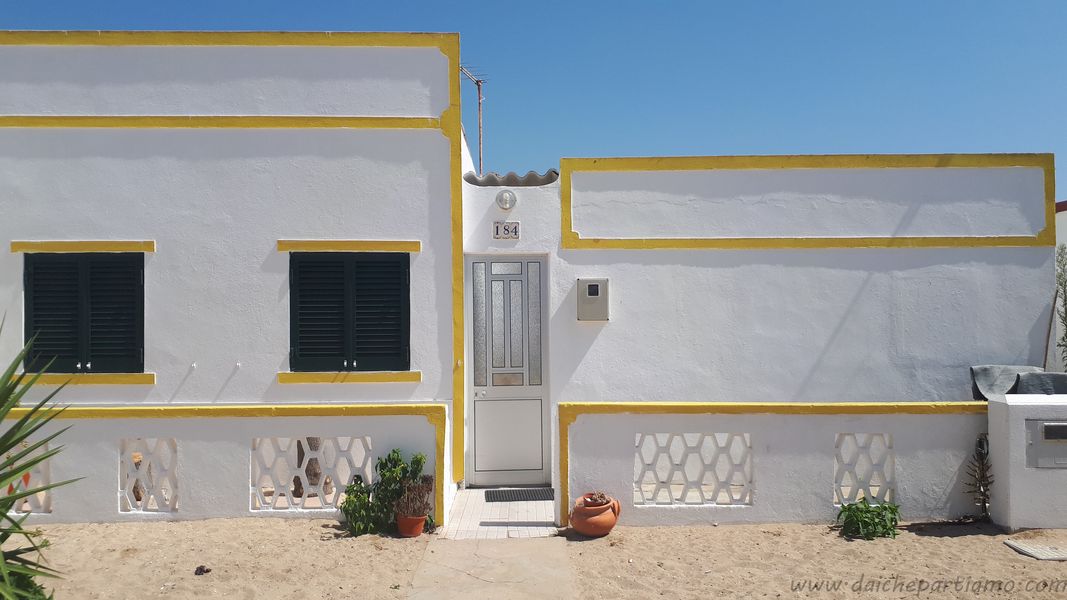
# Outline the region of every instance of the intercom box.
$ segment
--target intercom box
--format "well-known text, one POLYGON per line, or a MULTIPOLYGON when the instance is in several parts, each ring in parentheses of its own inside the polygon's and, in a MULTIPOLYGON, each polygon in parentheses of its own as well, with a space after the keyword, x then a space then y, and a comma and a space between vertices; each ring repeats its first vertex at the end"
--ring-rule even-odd
POLYGON ((609 321, 609 283, 607 278, 578 278, 577 320, 582 321, 609 321))

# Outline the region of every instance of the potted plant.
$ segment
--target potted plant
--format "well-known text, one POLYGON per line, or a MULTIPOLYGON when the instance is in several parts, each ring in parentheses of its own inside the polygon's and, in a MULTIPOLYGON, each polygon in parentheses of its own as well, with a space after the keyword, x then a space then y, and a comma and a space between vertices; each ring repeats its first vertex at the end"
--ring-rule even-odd
POLYGON ((616 523, 620 512, 620 505, 618 501, 602 491, 595 491, 583 495, 576 500, 570 516, 570 523, 572 528, 579 533, 588 537, 601 537, 606 535, 612 530, 616 523))
POLYGON ((431 497, 434 489, 434 479, 432 475, 417 473, 404 481, 402 494, 395 504, 397 530, 401 537, 417 537, 424 531, 432 505, 431 497))

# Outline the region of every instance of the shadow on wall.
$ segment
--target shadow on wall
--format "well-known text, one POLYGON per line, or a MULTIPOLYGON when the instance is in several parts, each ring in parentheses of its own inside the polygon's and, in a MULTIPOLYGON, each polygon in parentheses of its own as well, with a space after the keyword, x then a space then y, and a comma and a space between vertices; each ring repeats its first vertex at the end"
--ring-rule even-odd
MULTIPOLYGON (((607 267, 613 278, 613 323, 605 342, 643 360, 637 363, 661 380, 653 387, 691 399, 766 399, 797 401, 869 400, 961 400, 969 398, 968 366, 990 361, 1042 365, 1051 304, 1052 248, 846 249, 775 251, 716 250, 710 251, 641 250, 563 251, 560 257, 577 273, 607 267), (685 323, 700 323, 699 331, 686 331, 685 323), (706 391, 680 382, 699 380, 706 391)), ((555 329, 576 342, 573 350, 556 339, 553 344, 555 367, 569 375, 595 374, 578 363, 585 359, 595 338, 587 327, 570 325, 576 292, 571 288, 561 306, 563 319, 555 329)), ((625 357, 614 351, 597 358, 617 361, 616 375, 609 387, 633 390, 634 399, 653 396, 650 384, 637 381, 625 357)), ((558 386, 581 384, 564 378, 558 386)))
MULTIPOLYGON (((562 280, 562 285, 567 286, 566 294, 554 313, 550 317, 550 342, 551 352, 548 353, 550 374, 551 398, 559 399, 563 386, 571 384, 573 377, 597 339, 609 322, 580 322, 576 320, 575 308, 577 304, 578 286, 575 280, 562 280)), ((597 398, 582 398, 581 401, 607 401, 624 399, 599 397, 597 398)))

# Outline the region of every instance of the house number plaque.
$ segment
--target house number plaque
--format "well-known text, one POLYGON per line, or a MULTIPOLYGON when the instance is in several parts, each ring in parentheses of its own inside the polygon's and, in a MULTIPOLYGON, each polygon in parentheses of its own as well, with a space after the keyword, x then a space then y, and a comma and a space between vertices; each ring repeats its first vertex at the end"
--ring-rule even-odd
POLYGON ((493 223, 493 239, 499 239, 516 240, 520 239, 520 223, 512 221, 497 221, 493 223))

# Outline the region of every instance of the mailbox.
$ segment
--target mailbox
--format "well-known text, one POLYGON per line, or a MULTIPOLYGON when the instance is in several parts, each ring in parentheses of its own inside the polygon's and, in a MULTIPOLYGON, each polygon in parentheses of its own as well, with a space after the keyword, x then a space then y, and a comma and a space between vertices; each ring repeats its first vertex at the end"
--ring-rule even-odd
POLYGON ((609 291, 607 278, 585 278, 578 279, 577 320, 582 321, 609 321, 609 291))
POLYGON ((1067 469, 1067 421, 1055 421, 1031 419, 1026 421, 1026 436, 1027 440, 1026 455, 1026 463, 1028 467, 1045 468, 1060 468, 1067 469))

